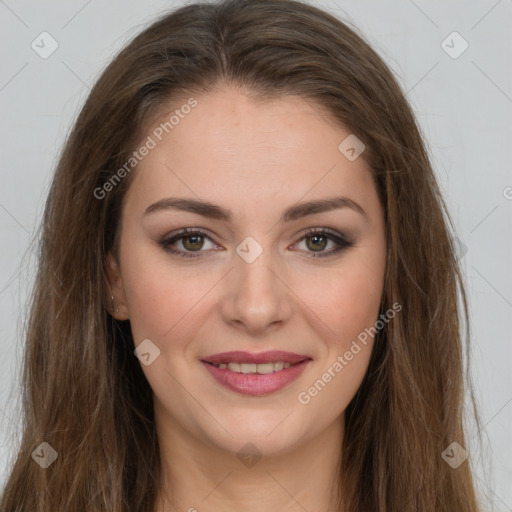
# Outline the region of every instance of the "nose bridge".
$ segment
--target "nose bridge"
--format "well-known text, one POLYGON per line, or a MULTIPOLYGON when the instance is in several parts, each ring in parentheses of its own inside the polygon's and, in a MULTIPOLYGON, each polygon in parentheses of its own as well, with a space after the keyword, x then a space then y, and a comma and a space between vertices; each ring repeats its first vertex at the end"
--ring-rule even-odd
POLYGON ((261 243, 252 237, 247 237, 236 249, 233 262, 234 266, 229 278, 229 285, 226 289, 222 311, 226 321, 244 324, 247 329, 254 331, 265 329, 267 325, 286 320, 290 313, 290 307, 288 293, 286 287, 278 276, 282 267, 274 256, 268 237, 265 238, 266 242, 260 237, 261 243))

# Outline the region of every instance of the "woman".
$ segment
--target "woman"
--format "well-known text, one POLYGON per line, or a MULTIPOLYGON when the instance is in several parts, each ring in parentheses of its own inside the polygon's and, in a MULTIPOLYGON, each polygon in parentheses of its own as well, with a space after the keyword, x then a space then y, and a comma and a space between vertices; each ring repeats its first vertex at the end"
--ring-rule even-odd
POLYGON ((462 423, 464 384, 460 320, 468 320, 464 291, 451 239, 449 220, 417 124, 397 82, 382 60, 354 30, 318 8, 292 0, 236 1, 190 4, 162 17, 138 36, 113 60, 94 86, 72 130, 57 167, 45 210, 39 266, 28 329, 24 375, 25 427, 19 453, 3 493, 1 511, 71 511, 268 510, 291 511, 478 511, 462 423), (460 290, 463 308, 456 307, 460 290))

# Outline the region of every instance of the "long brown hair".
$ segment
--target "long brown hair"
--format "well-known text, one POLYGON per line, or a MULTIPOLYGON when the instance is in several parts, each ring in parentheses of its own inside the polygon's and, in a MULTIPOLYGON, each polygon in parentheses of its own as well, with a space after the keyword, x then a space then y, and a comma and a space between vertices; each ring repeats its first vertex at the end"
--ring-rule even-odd
POLYGON ((399 302, 404 310, 378 334, 365 380, 348 407, 340 469, 344 511, 457 512, 479 510, 468 459, 454 470, 440 455, 454 441, 464 448, 463 407, 464 390, 471 386, 464 357, 464 339, 468 341, 468 308, 451 232, 451 221, 439 190, 421 134, 401 87, 380 57, 356 30, 328 13, 296 0, 234 0, 189 4, 161 17, 133 40, 113 60, 95 84, 76 121, 61 154, 47 199, 42 228, 38 268, 28 321, 23 371, 23 427, 21 443, 2 496, 1 512, 96 511, 123 512, 152 512, 160 483, 160 457, 154 422, 151 389, 135 356, 129 322, 118 322, 109 315, 105 255, 116 246, 122 200, 137 168, 129 172, 100 198, 95 193, 132 157, 152 119, 175 98, 205 94, 221 83, 240 85, 256 99, 271 99, 290 94, 301 96, 366 144, 363 155, 372 171, 385 212, 388 251, 382 308, 384 312, 399 302), (43 470, 31 455, 46 441, 59 455, 49 467, 43 470))

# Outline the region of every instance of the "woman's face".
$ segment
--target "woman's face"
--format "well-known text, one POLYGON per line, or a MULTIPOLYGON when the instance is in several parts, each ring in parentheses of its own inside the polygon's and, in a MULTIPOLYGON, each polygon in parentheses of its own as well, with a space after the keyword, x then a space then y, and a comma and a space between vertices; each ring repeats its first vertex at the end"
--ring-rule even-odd
POLYGON ((240 90, 224 87, 198 98, 194 109, 172 105, 181 112, 178 123, 163 133, 159 123, 168 121, 172 111, 166 112, 144 138, 149 150, 139 163, 124 203, 118 265, 108 256, 117 319, 129 319, 136 347, 142 343, 138 357, 154 394, 155 418, 160 428, 236 454, 249 441, 263 454, 284 453, 341 423, 344 411, 360 385, 368 365, 373 339, 363 333, 377 322, 385 268, 385 229, 383 212, 372 177, 362 157, 355 158, 361 147, 351 138, 338 147, 351 133, 335 126, 314 103, 290 96, 272 102, 254 103, 240 90), (318 202, 332 200, 329 209, 318 202), (183 236, 183 227, 193 232, 183 236))

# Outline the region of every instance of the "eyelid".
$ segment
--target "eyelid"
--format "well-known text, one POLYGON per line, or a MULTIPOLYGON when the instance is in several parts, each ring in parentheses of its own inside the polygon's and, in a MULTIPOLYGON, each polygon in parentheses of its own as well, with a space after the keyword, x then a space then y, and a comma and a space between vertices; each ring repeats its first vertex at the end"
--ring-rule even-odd
POLYGON ((325 226, 315 226, 307 228, 299 234, 302 238, 308 235, 321 234, 331 235, 336 238, 339 238, 343 240, 348 243, 352 243, 351 238, 344 234, 338 231, 325 226))
MULTIPOLYGON (((212 236, 210 236, 208 231, 202 228, 183 228, 172 232, 167 235, 165 235, 157 242, 161 245, 164 245, 174 243, 188 236, 196 235, 200 235, 205 238, 211 242, 215 245, 220 245, 215 242, 212 236)), ((194 251, 197 252, 208 252, 206 251, 194 251)), ((193 252, 192 250, 187 252, 193 252)))
POLYGON ((324 236, 335 243, 336 247, 328 251, 322 251, 318 252, 310 251, 304 251, 310 256, 303 256, 316 259, 335 257, 341 253, 346 249, 353 247, 355 243, 352 238, 336 230, 323 226, 309 227, 301 233, 297 242, 296 241, 293 245, 300 243, 309 236, 324 236))

